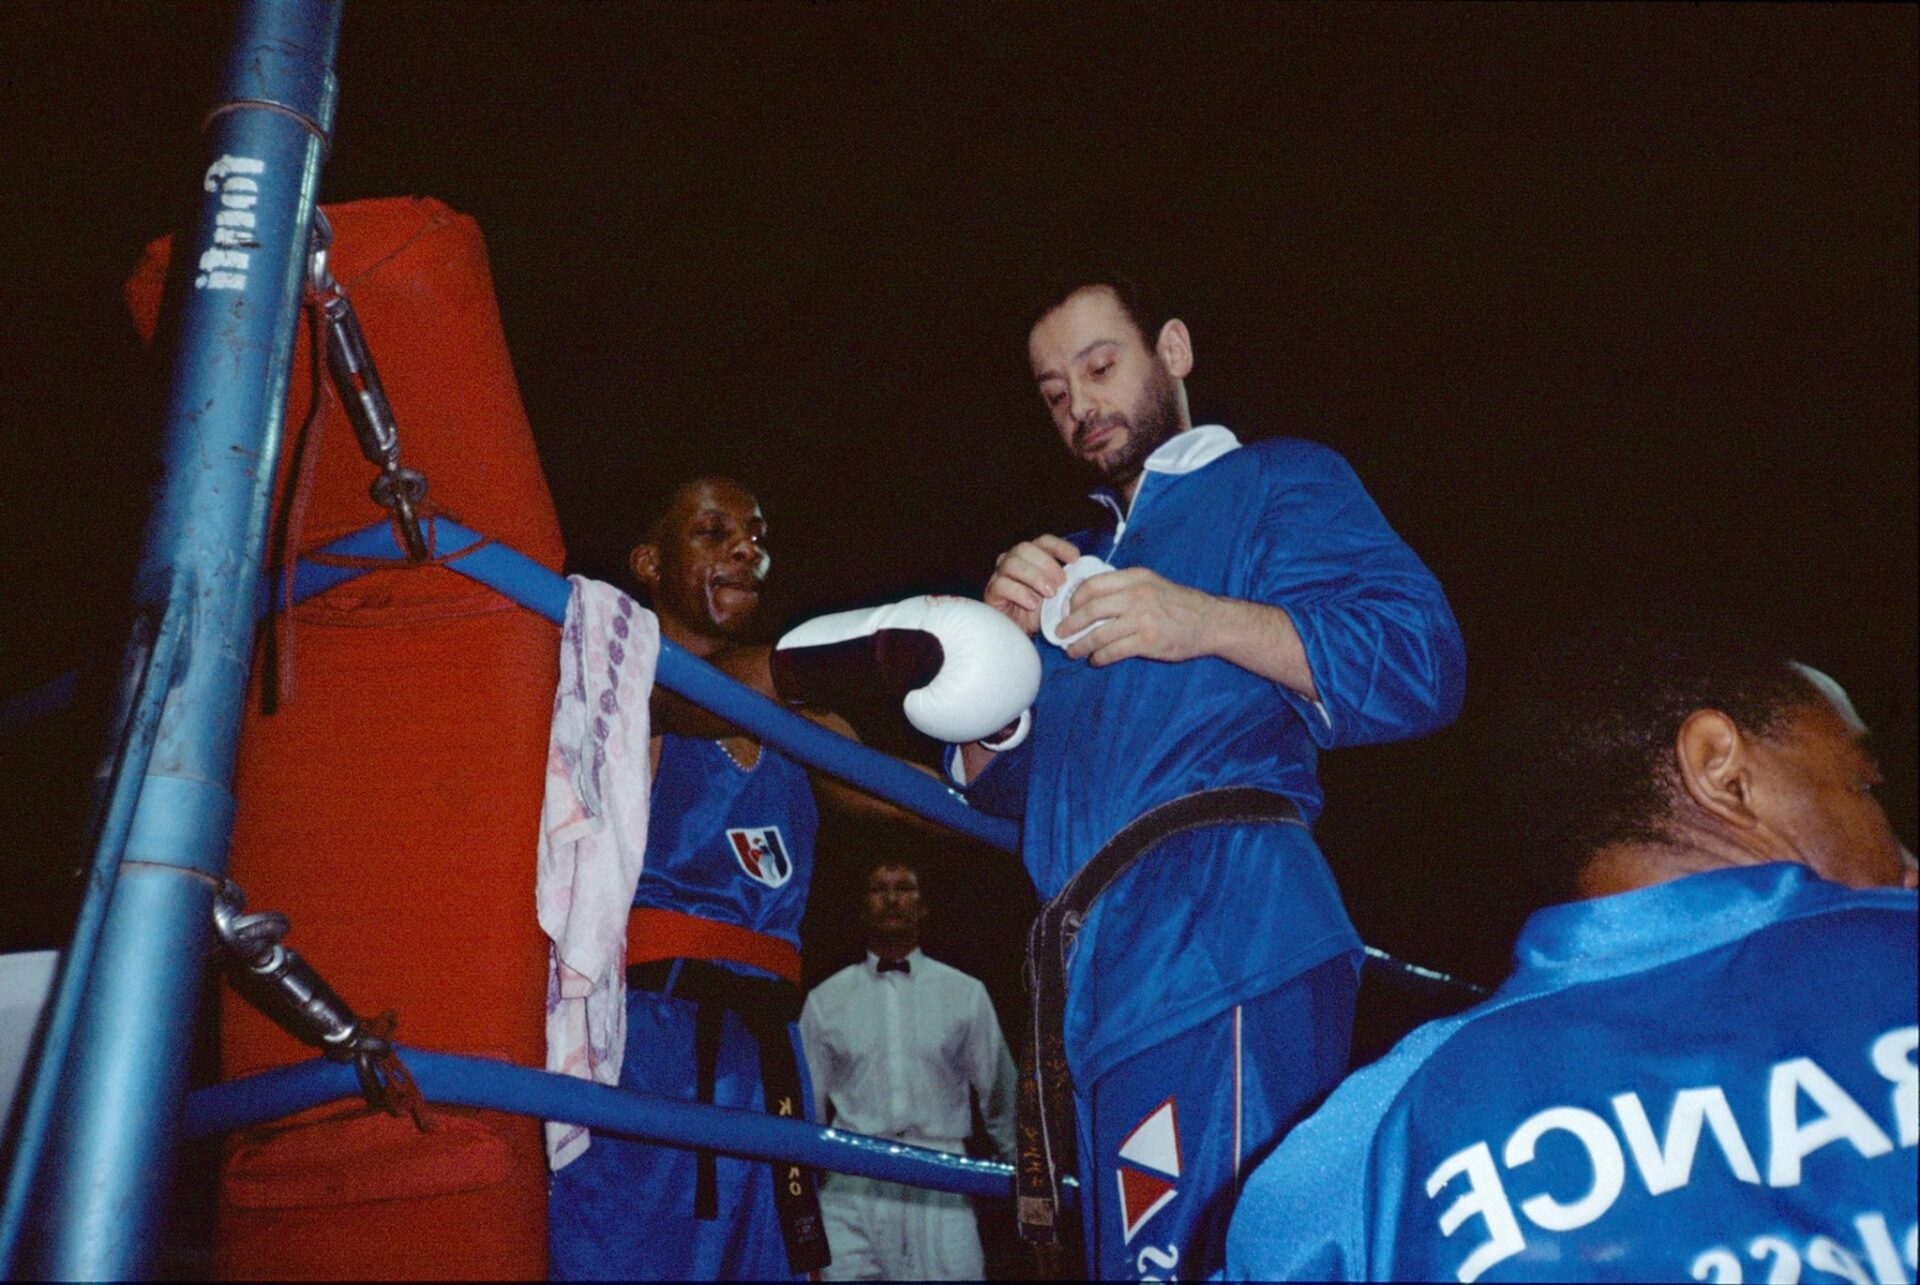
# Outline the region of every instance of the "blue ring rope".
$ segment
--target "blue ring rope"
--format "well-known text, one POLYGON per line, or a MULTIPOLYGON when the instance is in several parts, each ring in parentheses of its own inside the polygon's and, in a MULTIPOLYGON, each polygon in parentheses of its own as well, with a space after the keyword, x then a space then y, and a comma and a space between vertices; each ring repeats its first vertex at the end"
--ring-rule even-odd
MULTIPOLYGON (((407 1048, 407 1064, 429 1102, 494 1109, 677 1145, 766 1160, 791 1160, 823 1169, 974 1196, 1005 1197, 1011 1191, 1011 1167, 759 1113, 657 1097, 491 1060, 407 1048)), ((1007 852, 1018 852, 1018 826, 976 811, 933 779, 777 706, 665 639, 656 672, 661 684, 780 747, 800 761, 1007 852)), ((278 1119, 318 1105, 360 1095, 352 1067, 319 1059, 218 1084, 188 1095, 182 1136, 196 1138, 278 1119)), ((445 517, 432 518, 434 546, 444 564, 559 625, 572 591, 567 580, 505 545, 485 542, 479 534, 445 517)), ((396 570, 406 568, 390 524, 380 521, 326 545, 321 555, 392 561, 396 570)), ((375 569, 302 561, 296 565, 291 597, 298 603, 375 569)), ((1368 969, 1475 993, 1480 989, 1410 965, 1369 947, 1368 969)), ((54 683, 53 709, 71 698, 71 674, 54 683)), ((279 586, 263 585, 258 614, 271 613, 279 586)))
MULTIPOLYGON (((979 812, 927 776, 785 710, 672 643, 663 639, 657 680, 675 692, 755 733, 811 766, 999 848, 1017 855, 1019 830, 1014 823, 979 812)), ((509 599, 557 623, 563 621, 571 587, 566 580, 506 545, 482 542, 482 536, 445 517, 435 517, 434 547, 446 566, 496 590, 509 599), (460 552, 478 544, 471 554, 460 552)), ((1418 992, 1445 993, 1463 1002, 1486 995, 1482 987, 1401 960, 1377 948, 1366 947, 1364 966, 1418 992)), ((404 567, 391 523, 381 522, 344 537, 320 550, 323 555, 395 559, 395 567, 404 567)), ((296 603, 363 573, 359 570, 301 562, 297 564, 293 593, 296 603)))
MULTIPOLYGON (((661 685, 730 721, 800 761, 860 789, 1009 853, 1019 853, 1019 827, 1013 822, 974 810, 954 791, 929 776, 784 709, 664 638, 655 676, 661 685)), ((566 579, 504 544, 483 543, 481 535, 446 517, 434 517, 432 546, 445 565, 557 624, 563 622, 572 587, 566 579)), ((380 522, 328 544, 319 554, 366 559, 393 559, 397 570, 404 568, 390 523, 380 522)), ((302 561, 296 565, 292 597, 298 602, 366 573, 366 568, 330 566, 302 561)), ((272 586, 263 593, 262 616, 272 607, 272 586)))
MULTIPOLYGON (((584 1125, 596 1131, 761 1160, 796 1162, 816 1168, 977 1197, 1008 1197, 1014 1175, 1011 1166, 735 1108, 687 1102, 612 1087, 494 1060, 402 1047, 404 1062, 429 1103, 483 1108, 584 1125)), ((316 1059, 204 1088, 187 1096, 182 1123, 183 1138, 200 1138, 277 1119, 325 1103, 359 1097, 358 1079, 349 1064, 316 1059)))
MULTIPOLYGON (((1013 823, 978 812, 930 778, 784 710, 670 642, 664 642, 657 673, 662 684, 777 744, 791 747, 799 760, 1010 853, 1018 851, 1018 828, 1013 823)), ((432 519, 436 552, 449 566, 547 619, 561 623, 571 589, 565 579, 507 546, 485 543, 478 534, 443 516, 432 519)), ((1369 946, 1363 963, 1368 972, 1414 991, 1445 995, 1462 1007, 1488 993, 1480 986, 1405 962, 1369 946)), ((66 707, 77 688, 77 670, 0 705, 0 734, 66 707)), ((390 523, 377 522, 326 545, 321 554, 392 561, 396 569, 406 567, 390 523)), ((366 573, 368 569, 301 562, 296 565, 291 597, 298 603, 366 573)), ((263 618, 276 607, 278 585, 263 583, 257 613, 263 618)))

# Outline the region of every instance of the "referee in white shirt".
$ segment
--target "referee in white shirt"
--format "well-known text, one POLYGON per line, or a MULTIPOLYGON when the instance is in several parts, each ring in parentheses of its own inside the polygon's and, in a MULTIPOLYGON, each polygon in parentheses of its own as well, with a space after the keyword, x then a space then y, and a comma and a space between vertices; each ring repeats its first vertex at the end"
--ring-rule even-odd
MULTIPOLYGON (((815 1118, 852 1131, 960 1154, 973 1125, 968 1092, 977 1095, 982 1117, 1004 1160, 1013 1154, 1016 1072, 985 988, 977 979, 920 953, 920 927, 927 914, 917 873, 910 865, 889 859, 870 872, 861 912, 869 943, 865 961, 840 970, 810 993, 799 1023, 814 1092, 815 1118)), ((833 1259, 822 1279, 979 1280, 985 1272, 974 1210, 963 1196, 834 1173, 823 1184, 821 1206, 833 1259)))

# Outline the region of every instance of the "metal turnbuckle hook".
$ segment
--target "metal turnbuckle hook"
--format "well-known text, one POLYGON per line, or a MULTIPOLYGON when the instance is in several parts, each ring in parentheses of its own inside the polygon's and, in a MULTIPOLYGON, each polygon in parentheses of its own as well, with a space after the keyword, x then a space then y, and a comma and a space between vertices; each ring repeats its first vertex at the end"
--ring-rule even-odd
POLYGON ((398 1018, 390 1011, 362 1021, 308 962, 282 943, 291 926, 286 916, 277 912, 247 912, 244 893, 234 881, 224 879, 214 901, 213 918, 217 936, 237 966, 233 975, 236 989, 288 1031, 332 1060, 352 1063, 367 1103, 392 1114, 410 1113, 422 1131, 431 1128, 424 1102, 391 1042, 398 1018))
POLYGON ((422 530, 420 510, 429 488, 423 473, 401 466, 399 428, 350 297, 333 275, 328 259, 334 233, 322 212, 317 209, 311 230, 308 280, 326 328, 326 359, 330 374, 366 459, 381 471, 368 491, 373 501, 392 513, 409 561, 420 564, 430 558, 429 544, 422 530))

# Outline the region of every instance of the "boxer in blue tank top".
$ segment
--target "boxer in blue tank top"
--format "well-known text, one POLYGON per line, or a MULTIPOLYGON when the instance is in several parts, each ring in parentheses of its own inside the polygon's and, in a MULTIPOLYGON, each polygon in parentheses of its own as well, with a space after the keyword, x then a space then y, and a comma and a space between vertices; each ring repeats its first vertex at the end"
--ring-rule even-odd
MULTIPOLYGON (((656 687, 649 837, 629 939, 628 1038, 620 1085, 692 1101, 804 1116, 811 1098, 797 1036, 800 925, 813 872, 819 797, 834 808, 902 820, 906 814, 805 769, 671 692, 656 687)), ((792 1197, 787 1178, 806 1179, 798 1167, 773 1166, 596 1134, 588 1152, 553 1176, 549 1224, 551 1274, 556 1279, 769 1279, 806 1274, 821 1264, 825 1243, 808 1180, 805 1197, 792 1197)), ((767 646, 753 637, 767 566, 765 520, 752 494, 728 478, 703 478, 680 486, 631 557, 633 572, 648 591, 664 637, 768 696, 775 696, 767 646)), ((850 737, 853 729, 837 715, 805 709, 807 716, 850 737)))
POLYGON ((769 747, 760 747, 757 760, 747 767, 723 741, 664 734, 655 776, 645 863, 634 904, 735 924, 790 943, 796 950, 812 874, 818 813, 807 771, 769 747))

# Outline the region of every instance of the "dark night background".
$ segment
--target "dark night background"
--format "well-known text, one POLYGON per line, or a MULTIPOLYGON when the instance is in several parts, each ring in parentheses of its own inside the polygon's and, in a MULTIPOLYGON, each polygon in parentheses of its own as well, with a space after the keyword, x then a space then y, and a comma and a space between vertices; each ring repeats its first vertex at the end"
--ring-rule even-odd
MULTIPOLYGON (((509 340, 575 569, 616 579, 642 510, 667 482, 713 467, 740 473, 763 497, 788 616, 938 589, 977 593, 996 552, 1034 532, 1083 526, 1090 513, 1024 372, 1024 321, 1012 312, 1021 265, 1063 241, 1128 245, 1165 284, 1195 334, 1194 412, 1250 436, 1297 434, 1337 447, 1447 588, 1468 640, 1471 694, 1461 723, 1427 742, 1331 755, 1321 839, 1368 941, 1486 982, 1498 981, 1519 914, 1518 854, 1491 804, 1496 704, 1546 642, 1601 610, 1734 609, 1843 681, 1880 734, 1895 827, 1915 834, 1917 10, 1843 7, 450 4, 352 4, 341 45, 339 123, 322 199, 430 193, 477 217, 488 239, 509 340)), ((144 242, 175 227, 201 166, 196 130, 227 30, 219 7, 33 3, 0 10, 0 593, 0 692, 51 678, 111 635, 140 525, 152 451, 143 362, 117 293, 144 242)), ((849 958, 857 860, 899 847, 930 861, 934 951, 988 977, 1007 1013, 1028 890, 1016 862, 972 847, 844 826, 828 830, 809 934, 816 976, 849 958)), ((75 715, 9 755, 6 929, 24 945, 58 936, 38 904, 70 854, 71 796, 94 748, 75 715)))

